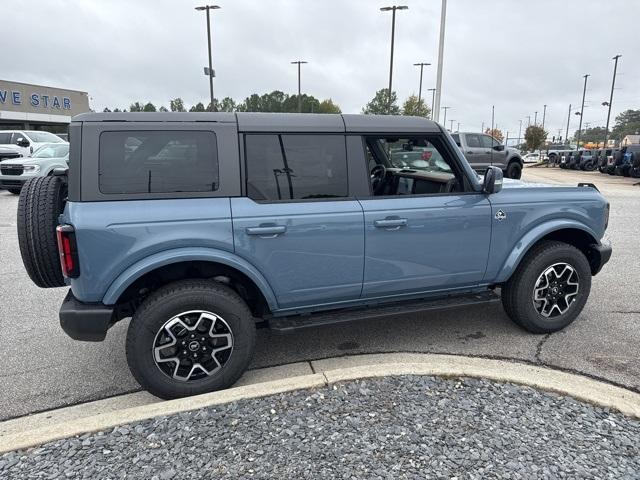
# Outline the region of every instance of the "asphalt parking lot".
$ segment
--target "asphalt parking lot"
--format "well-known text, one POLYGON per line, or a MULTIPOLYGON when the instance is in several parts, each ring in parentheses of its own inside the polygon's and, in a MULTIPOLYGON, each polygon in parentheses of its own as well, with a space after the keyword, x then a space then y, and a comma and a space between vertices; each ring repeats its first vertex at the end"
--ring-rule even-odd
MULTIPOLYGON (((515 359, 565 369, 599 378, 640 391, 640 302, 637 291, 640 280, 640 187, 638 180, 584 172, 529 167, 525 169, 524 180, 536 182, 563 183, 594 182, 611 202, 611 216, 608 234, 615 248, 611 261, 594 280, 590 298, 581 316, 566 330, 550 335, 534 335, 524 332, 511 323, 499 304, 478 307, 383 318, 378 320, 323 328, 284 336, 275 335, 265 330, 260 331, 252 368, 256 368, 347 354, 403 351, 460 354, 515 359)), ((140 389, 128 371, 124 353, 124 345, 127 323, 122 322, 111 329, 104 343, 86 343, 71 341, 58 326, 57 311, 67 289, 40 290, 30 282, 23 268, 17 244, 16 219, 17 196, 0 190, 0 351, 2 358, 0 401, 0 420, 58 407, 131 392, 140 389)))

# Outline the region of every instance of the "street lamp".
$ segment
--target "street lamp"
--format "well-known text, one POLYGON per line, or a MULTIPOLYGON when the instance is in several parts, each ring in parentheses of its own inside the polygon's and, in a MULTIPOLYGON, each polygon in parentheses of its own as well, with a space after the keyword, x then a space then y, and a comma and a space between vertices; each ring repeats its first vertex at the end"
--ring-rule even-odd
POLYGON ((298 74, 298 113, 301 113, 302 106, 301 99, 301 64, 305 64, 309 63, 306 61, 298 60, 296 61, 292 61, 291 64, 297 64, 298 74))
POLYGON ((584 80, 584 84, 582 100, 581 110, 580 112, 576 112, 576 114, 580 116, 579 128, 578 133, 576 145, 576 149, 579 149, 580 145, 580 140, 581 132, 583 117, 584 106, 586 91, 587 84, 587 80, 590 75, 591 74, 586 74, 583 76, 584 80))
POLYGON ((618 60, 622 56, 618 54, 612 58, 614 61, 614 68, 612 82, 610 97, 609 102, 603 102, 603 106, 607 106, 608 108, 607 120, 605 130, 603 149, 607 148, 608 131, 613 97, 615 83, 617 68, 618 60))
POLYGON ((444 118, 443 123, 445 126, 446 128, 446 120, 447 110, 451 108, 452 107, 446 106, 442 107, 442 109, 443 111, 444 109, 444 118))
POLYGON ((543 113, 542 126, 543 131, 544 129, 546 116, 546 112, 547 106, 546 103, 543 107, 543 113))
POLYGON ((380 8, 380 11, 386 12, 387 11, 392 11, 392 20, 391 43, 390 65, 389 74, 388 101, 388 114, 391 110, 392 96, 392 82, 393 66, 394 46, 395 28, 395 24, 396 10, 407 10, 409 6, 402 5, 398 6, 394 5, 393 6, 385 7, 380 8))
POLYGON ((450 123, 451 121, 450 132, 453 132, 453 126, 454 122, 458 121, 453 119, 452 119, 451 118, 450 123))
POLYGON ((420 105, 422 89, 423 77, 423 70, 424 66, 428 66, 432 64, 428 63, 420 62, 422 63, 416 63, 412 64, 415 66, 419 66, 420 68, 419 92, 418 99, 418 105, 420 105))
POLYGON ((194 8, 198 11, 206 11, 207 32, 208 50, 208 70, 205 70, 205 74, 209 77, 210 97, 210 111, 213 111, 214 105, 213 80, 215 74, 212 67, 212 54, 211 43, 210 20, 210 10, 220 9, 219 5, 207 5, 194 8))
POLYGON ((435 94, 436 90, 435 88, 432 88, 427 90, 432 92, 432 97, 431 114, 431 120, 434 120, 434 116, 435 94))
POLYGON ((436 116, 434 119, 438 122, 439 116, 442 93, 442 80, 443 62, 444 46, 445 28, 446 10, 447 0, 442 0, 441 9, 440 30, 439 35, 438 56, 437 75, 436 82, 437 96, 433 106, 433 110, 436 116))

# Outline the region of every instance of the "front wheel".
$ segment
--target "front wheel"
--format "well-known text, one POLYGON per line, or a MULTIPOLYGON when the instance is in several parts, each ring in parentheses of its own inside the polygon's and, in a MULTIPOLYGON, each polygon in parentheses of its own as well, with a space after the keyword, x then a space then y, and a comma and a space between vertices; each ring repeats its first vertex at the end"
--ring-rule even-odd
POLYGON ((522 166, 517 162, 511 162, 508 166, 506 172, 506 177, 512 179, 520 179, 522 174, 522 166))
POLYGON ((227 388, 236 382, 249 365, 253 354, 256 334, 254 319, 248 307, 239 295, 227 286, 208 280, 183 280, 164 286, 147 298, 134 314, 127 334, 126 353, 130 370, 142 387, 160 398, 169 399, 199 394, 227 388))
POLYGON ((543 241, 532 248, 527 254, 516 271, 502 288, 502 301, 506 312, 516 324, 533 333, 548 333, 560 330, 572 323, 582 310, 590 293, 591 283, 591 270, 585 255, 579 250, 571 245, 556 241, 543 241))

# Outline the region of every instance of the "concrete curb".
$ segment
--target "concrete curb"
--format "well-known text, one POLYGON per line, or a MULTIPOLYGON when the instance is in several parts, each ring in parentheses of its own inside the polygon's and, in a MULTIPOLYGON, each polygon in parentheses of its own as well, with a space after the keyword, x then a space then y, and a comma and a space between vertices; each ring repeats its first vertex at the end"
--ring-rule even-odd
POLYGON ((143 392, 51 411, 29 417, 20 418, 0 423, 0 453, 32 447, 44 443, 86 433, 109 429, 119 425, 235 401, 261 397, 301 389, 313 388, 363 378, 403 375, 431 375, 447 377, 474 377, 529 386, 564 395, 598 406, 617 410, 626 415, 640 419, 640 394, 583 376, 532 365, 500 360, 450 355, 393 353, 349 356, 263 369, 247 373, 254 383, 207 394, 177 400, 161 401, 143 392), (288 372, 294 376, 283 377, 288 372))

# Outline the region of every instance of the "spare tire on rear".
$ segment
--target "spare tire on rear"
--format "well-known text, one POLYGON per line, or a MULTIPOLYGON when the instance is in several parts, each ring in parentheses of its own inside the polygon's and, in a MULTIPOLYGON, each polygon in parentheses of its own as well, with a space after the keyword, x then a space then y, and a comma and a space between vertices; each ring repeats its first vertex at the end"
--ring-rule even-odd
POLYGON ((36 177, 25 182, 19 196, 17 215, 17 224, 18 238, 21 255, 26 270, 33 283, 42 288, 61 287, 65 285, 57 246, 56 231, 59 216, 64 208, 67 195, 67 186, 60 177, 50 176, 46 177, 36 177))

